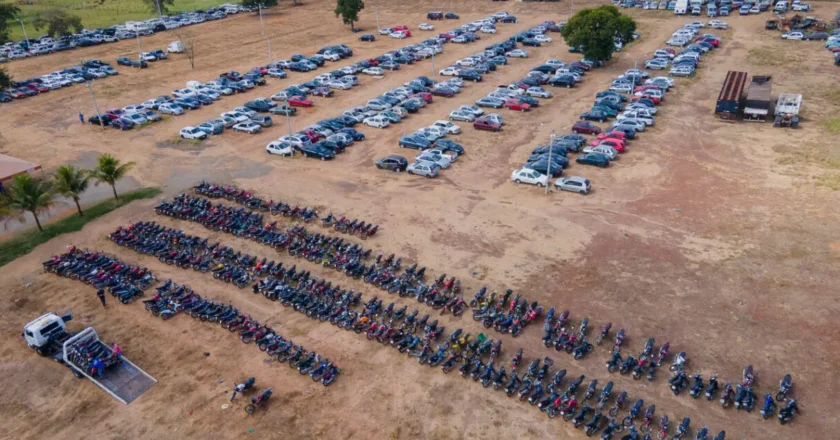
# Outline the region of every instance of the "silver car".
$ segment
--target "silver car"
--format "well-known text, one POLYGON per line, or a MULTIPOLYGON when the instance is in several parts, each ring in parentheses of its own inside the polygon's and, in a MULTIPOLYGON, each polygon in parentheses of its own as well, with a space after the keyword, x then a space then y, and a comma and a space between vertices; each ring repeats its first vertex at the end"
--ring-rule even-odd
POLYGON ((273 125, 273 121, 271 117, 270 116, 262 115, 258 115, 260 114, 250 117, 251 121, 258 125, 262 127, 268 127, 273 125))
POLYGON ((449 120, 454 120, 470 122, 474 122, 476 118, 474 114, 459 110, 453 110, 449 115, 449 120))
POLYGON ((436 165, 442 169, 447 169, 451 166, 451 161, 446 157, 439 154, 432 154, 428 152, 423 152, 415 157, 415 162, 420 163, 428 162, 436 165))
POLYGON ((428 178, 436 177, 439 173, 439 168, 436 164, 429 162, 415 162, 407 166, 406 170, 408 174, 412 174, 417 175, 424 176, 428 178))
POLYGON ((580 193, 581 194, 587 194, 591 189, 590 181, 585 178, 577 176, 571 176, 565 177, 556 180, 554 184, 556 189, 580 193))

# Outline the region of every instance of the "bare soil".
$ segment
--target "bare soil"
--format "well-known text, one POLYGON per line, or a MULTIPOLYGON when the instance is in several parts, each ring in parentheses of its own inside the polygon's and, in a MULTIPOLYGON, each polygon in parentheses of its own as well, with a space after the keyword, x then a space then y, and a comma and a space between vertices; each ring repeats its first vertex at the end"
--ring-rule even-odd
MULTIPOLYGON (((518 338, 503 337, 505 363, 520 345, 528 358, 550 356, 571 375, 610 381, 677 420, 690 415, 693 426, 727 431, 728 439, 834 438, 839 424, 830 412, 840 387, 830 374, 839 367, 836 284, 839 279, 838 194, 823 182, 834 182, 838 150, 823 121, 837 112, 836 69, 819 42, 783 41, 762 26, 769 15, 730 18, 722 47, 706 58, 696 78, 681 79, 660 108, 658 120, 608 170, 572 165, 566 173, 591 178, 595 191, 584 197, 512 184, 508 177, 553 130, 564 133, 615 75, 648 58, 685 19, 663 11, 632 10, 642 36, 603 69, 589 73, 580 87, 554 90, 556 96, 528 114, 503 111, 507 124, 501 133, 478 132, 467 126, 457 139, 469 152, 436 180, 377 171, 372 162, 383 155, 399 153, 398 136, 446 117, 449 111, 519 77, 549 57, 575 61, 559 36, 524 60, 516 60, 451 99, 440 98, 396 127, 364 130, 368 138, 331 162, 268 156, 264 144, 286 132, 284 120, 255 136, 229 132, 196 146, 176 143, 178 129, 315 75, 293 73, 262 88, 140 130, 119 132, 78 124, 77 112, 94 113, 87 89, 77 86, 2 107, 0 151, 53 168, 107 152, 138 165, 132 176, 142 185, 161 185, 170 196, 203 179, 233 183, 274 199, 314 206, 381 224, 379 234, 364 244, 429 267, 431 276, 444 272, 462 279, 468 296, 484 284, 500 292, 509 287, 542 304, 570 310, 574 321, 588 315, 594 332, 606 321, 628 330, 627 348, 638 353, 647 338, 671 342, 672 352, 688 351, 692 371, 734 382, 748 363, 755 366, 760 396, 774 390, 783 374, 791 372, 802 414, 789 426, 683 395, 671 395, 663 371, 653 383, 607 373, 605 345, 581 362, 541 347, 539 326, 530 327, 518 338), (773 129, 770 124, 721 123, 712 113, 719 87, 728 69, 774 75, 774 92, 802 92, 805 96, 801 130, 773 129), (784 51, 784 64, 765 54, 784 51)), ((225 439, 253 435, 288 438, 431 439, 498 438, 583 438, 571 426, 468 381, 421 366, 397 352, 191 271, 180 270, 114 245, 105 238, 117 225, 149 219, 203 236, 205 228, 156 216, 147 201, 133 204, 89 224, 84 230, 49 242, 0 270, 0 349, 3 393, 0 415, 7 438, 184 438, 225 439), (345 372, 327 389, 274 362, 218 327, 181 317, 165 322, 153 318, 138 304, 100 306, 90 286, 42 273, 40 262, 71 244, 104 250, 214 298, 233 301, 242 309, 338 363, 345 372), (109 341, 118 341, 129 358, 161 381, 129 406, 121 406, 91 384, 78 381, 62 367, 35 356, 20 339, 21 326, 40 313, 71 306, 78 327, 92 325, 109 341), (241 396, 229 409, 221 409, 234 382, 250 376, 276 392, 268 409, 247 417, 241 396)), ((120 75, 94 84, 102 108, 120 107, 166 93, 192 79, 208 80, 227 70, 246 70, 268 59, 257 16, 247 15, 200 26, 196 71, 179 55, 141 71, 123 68, 120 75)), ((434 22, 440 30, 506 9, 521 19, 472 45, 448 45, 435 62, 435 70, 543 20, 567 18, 568 3, 420 2, 367 4, 360 26, 374 32, 377 5, 382 25, 408 24, 413 32, 429 10, 456 10, 462 20, 434 22)), ((312 1, 298 8, 280 8, 265 17, 275 59, 314 51, 327 44, 348 43, 358 61, 409 42, 385 38, 365 45, 333 16, 331 2, 312 1)), ((428 60, 324 99, 292 119, 294 131, 432 70, 428 60)), ((79 57, 113 60, 136 50, 132 40, 120 43, 12 63, 8 67, 17 78, 37 75, 77 62, 79 57)), ((383 293, 297 259, 295 264, 371 295, 383 293)), ((213 236, 242 250, 288 261, 257 244, 228 236, 213 236)), ((448 329, 461 327, 475 334, 484 330, 470 318, 440 317, 448 329)), ((164 47, 175 37, 163 33, 143 40, 144 48, 164 47)), ((817 4, 812 14, 828 18, 834 14, 829 4, 817 4)))

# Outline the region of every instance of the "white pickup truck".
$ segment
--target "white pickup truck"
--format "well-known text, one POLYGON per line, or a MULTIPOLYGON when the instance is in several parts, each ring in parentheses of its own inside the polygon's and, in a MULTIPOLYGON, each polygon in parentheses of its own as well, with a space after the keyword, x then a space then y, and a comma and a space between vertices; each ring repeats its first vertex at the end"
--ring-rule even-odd
POLYGON ((44 357, 50 357, 60 364, 67 366, 76 377, 88 379, 124 404, 128 404, 146 391, 158 381, 124 357, 114 356, 113 350, 101 341, 94 329, 90 327, 78 333, 69 332, 65 323, 71 320, 73 316, 68 313, 59 316, 53 313, 47 313, 25 325, 22 335, 28 346, 44 357), (106 364, 101 378, 96 374, 91 374, 84 365, 80 365, 73 361, 81 350, 101 353, 103 358, 111 359, 106 364))

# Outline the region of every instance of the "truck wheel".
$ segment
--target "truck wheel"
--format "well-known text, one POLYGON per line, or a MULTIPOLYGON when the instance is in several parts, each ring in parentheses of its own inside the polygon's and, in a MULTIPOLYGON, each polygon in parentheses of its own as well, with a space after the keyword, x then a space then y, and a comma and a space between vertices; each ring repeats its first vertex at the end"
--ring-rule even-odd
POLYGON ((43 357, 46 357, 47 355, 47 354, 42 347, 36 347, 35 350, 37 354, 43 357))
POLYGON ((74 376, 78 379, 84 379, 84 375, 72 368, 70 368, 74 376))

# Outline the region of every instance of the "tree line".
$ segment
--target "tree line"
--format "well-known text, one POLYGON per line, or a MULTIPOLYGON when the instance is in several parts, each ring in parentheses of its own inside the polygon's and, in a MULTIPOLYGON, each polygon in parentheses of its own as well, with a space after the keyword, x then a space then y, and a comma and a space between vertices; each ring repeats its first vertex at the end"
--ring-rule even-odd
POLYGON ((34 216, 38 230, 43 231, 38 215, 56 205, 55 196, 62 196, 72 199, 76 205, 79 216, 85 216, 79 201, 82 194, 89 188, 91 181, 95 185, 105 183, 111 186, 115 199, 120 200, 115 185, 120 180, 135 166, 134 162, 122 163, 116 158, 108 154, 100 156, 96 167, 92 169, 83 169, 68 165, 58 167, 54 176, 48 179, 37 178, 28 173, 21 174, 13 177, 11 182, 0 195, 0 217, 4 217, 29 212, 34 216))

